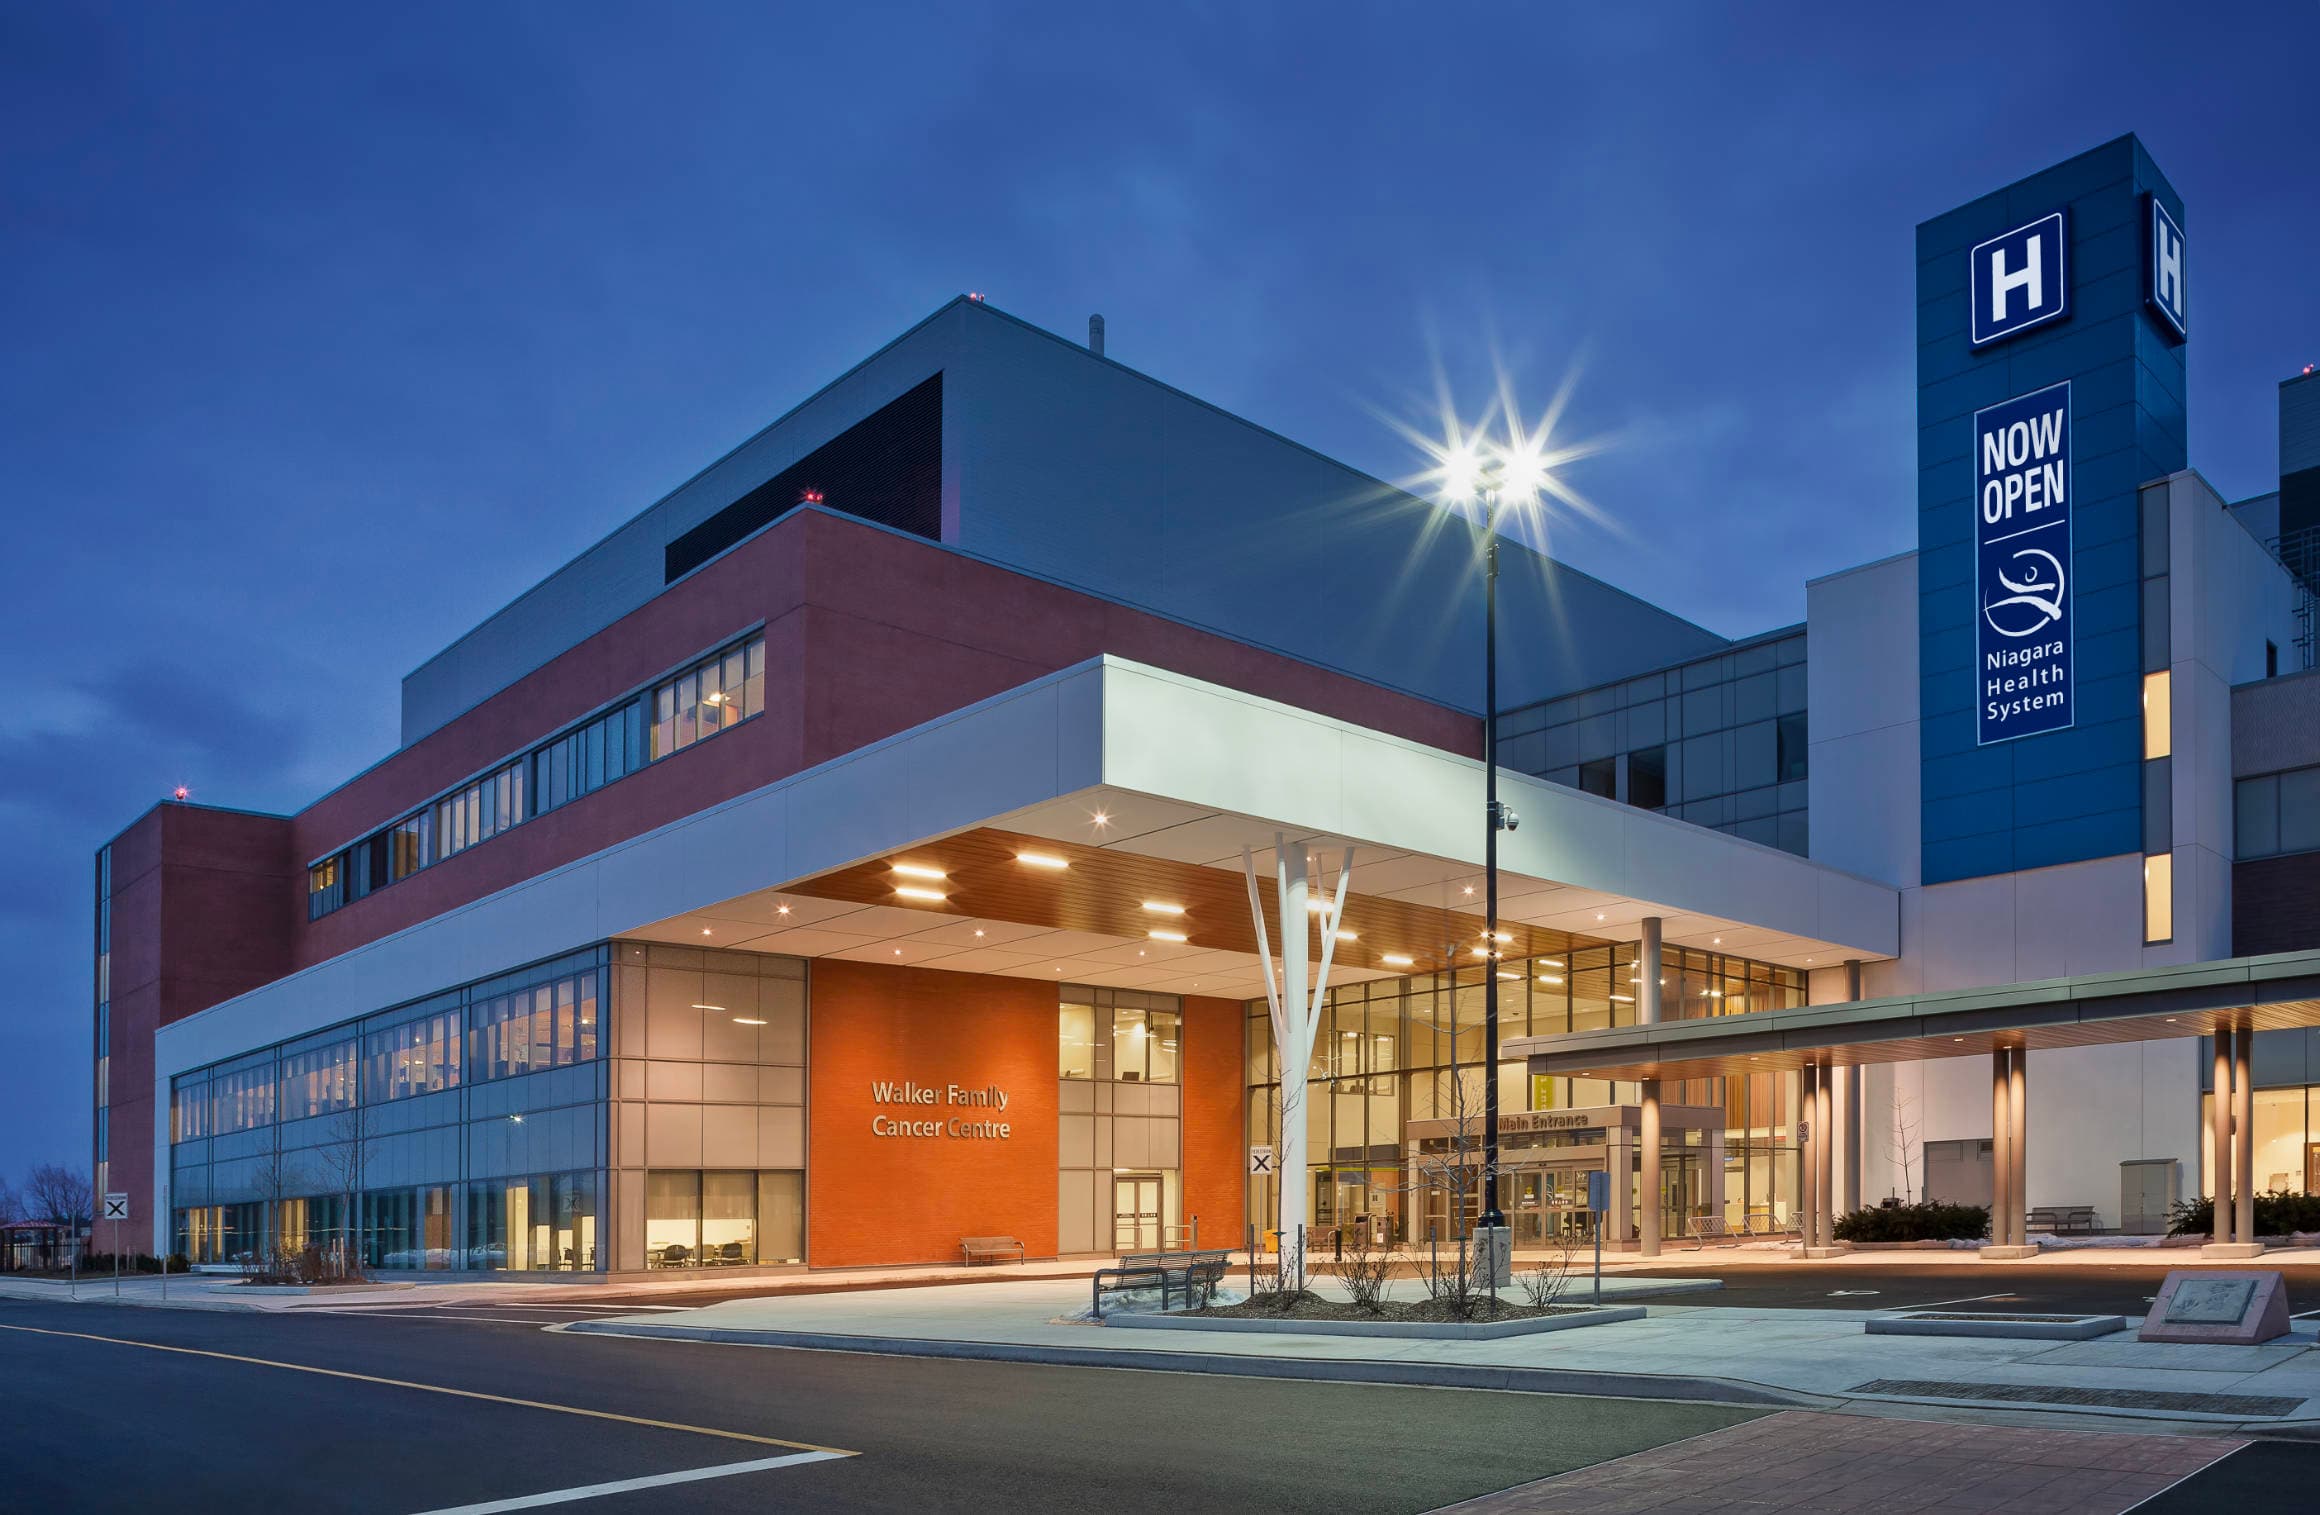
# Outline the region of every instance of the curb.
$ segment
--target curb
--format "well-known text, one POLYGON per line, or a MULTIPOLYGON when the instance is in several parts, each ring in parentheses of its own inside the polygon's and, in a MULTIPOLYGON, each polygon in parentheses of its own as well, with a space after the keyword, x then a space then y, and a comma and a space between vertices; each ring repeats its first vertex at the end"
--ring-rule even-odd
POLYGON ((776 1332, 644 1323, 577 1321, 547 1327, 565 1333, 895 1356, 1004 1362, 1314 1381, 1739 1404, 1792 1408, 1826 1408, 1841 1402, 1841 1397, 1806 1394, 1708 1376, 1639 1374, 1380 1360, 1285 1358, 1169 1350, 1048 1346, 798 1332, 776 1332))
POLYGON ((1118 1312, 1100 1323, 1107 1328, 1248 1335, 1318 1335, 1338 1338, 1458 1341, 1497 1340, 1646 1318, 1646 1306, 1602 1306, 1573 1313, 1477 1323, 1271 1319, 1118 1312))

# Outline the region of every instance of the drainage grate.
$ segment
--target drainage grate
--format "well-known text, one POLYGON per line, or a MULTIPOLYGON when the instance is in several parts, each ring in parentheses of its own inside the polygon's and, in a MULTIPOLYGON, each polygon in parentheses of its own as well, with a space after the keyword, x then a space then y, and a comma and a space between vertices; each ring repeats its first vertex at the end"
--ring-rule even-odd
POLYGON ((1855 1386, 1850 1392, 1860 1394, 2154 1410, 2246 1417, 2282 1417, 2292 1412, 2304 1402, 2298 1397, 1995 1384, 1917 1380, 1877 1379, 1855 1386))

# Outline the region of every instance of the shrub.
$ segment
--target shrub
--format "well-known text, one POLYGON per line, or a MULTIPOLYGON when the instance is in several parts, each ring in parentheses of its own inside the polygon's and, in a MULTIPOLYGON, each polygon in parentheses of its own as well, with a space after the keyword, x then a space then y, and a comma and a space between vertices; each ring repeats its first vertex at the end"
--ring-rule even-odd
POLYGON ((1833 1229, 1836 1240, 1859 1243, 1978 1239, 1989 1235, 1989 1208, 1927 1201, 1857 1210, 1836 1219, 1833 1229))
MULTIPOLYGON (((2278 1190, 2254 1196, 2254 1224, 2257 1235, 2282 1236, 2297 1232, 2320 1232, 2320 1195, 2278 1190)), ((2170 1212, 2169 1235, 2199 1235, 2213 1232, 2213 1198, 2203 1196, 2175 1203, 2170 1212)))

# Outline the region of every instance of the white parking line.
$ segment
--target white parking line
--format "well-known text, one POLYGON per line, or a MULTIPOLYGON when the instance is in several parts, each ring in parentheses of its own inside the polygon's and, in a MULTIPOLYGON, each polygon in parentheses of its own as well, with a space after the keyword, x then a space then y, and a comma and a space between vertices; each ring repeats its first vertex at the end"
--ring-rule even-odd
POLYGON ((846 1454, 816 1451, 596 1484, 505 1499, 436 1509, 422 1515, 495 1515, 499 1512, 517 1511, 659 1487, 841 1459, 846 1454))

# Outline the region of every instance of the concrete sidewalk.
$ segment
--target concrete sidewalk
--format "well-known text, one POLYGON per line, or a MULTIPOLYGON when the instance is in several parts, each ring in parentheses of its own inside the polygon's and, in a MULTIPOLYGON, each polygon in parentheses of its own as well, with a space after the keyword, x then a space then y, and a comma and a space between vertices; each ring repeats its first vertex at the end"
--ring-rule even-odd
MULTIPOLYGON (((1064 1318, 1087 1307, 1084 1283, 1025 1281, 973 1288, 934 1286, 900 1292, 754 1299, 558 1326, 573 1332, 758 1345, 1312 1378, 1867 1409, 1932 1406, 1986 1420, 2059 1424, 2164 1423, 2208 1433, 2320 1423, 2320 1358, 2312 1322, 2297 1322, 2291 1336, 2256 1348, 2138 1344, 2130 1330, 2076 1343, 1867 1335, 1868 1311, 1719 1308, 1711 1295, 1661 1295, 1642 1320, 1484 1342, 1113 1330, 1064 1318)), ((1607 1276, 1605 1298, 1631 1302, 1651 1296, 1652 1280, 1607 1276)), ((1396 1297, 1411 1297, 1415 1286, 1403 1280, 1396 1297)), ((1894 1308, 1950 1303, 1930 1298, 1894 1308)), ((1587 1298, 1584 1280, 1570 1298, 1587 1298)))

